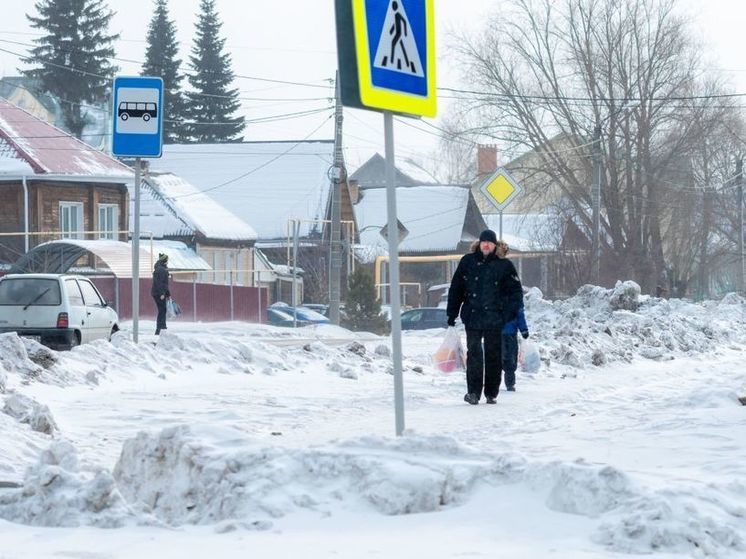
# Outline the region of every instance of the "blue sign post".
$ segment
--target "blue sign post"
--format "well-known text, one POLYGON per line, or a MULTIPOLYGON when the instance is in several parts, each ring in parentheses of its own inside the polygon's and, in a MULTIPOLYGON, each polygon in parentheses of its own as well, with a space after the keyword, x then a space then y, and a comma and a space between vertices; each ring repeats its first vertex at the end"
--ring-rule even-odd
POLYGON ((162 152, 162 136, 164 113, 163 96, 163 80, 158 77, 115 77, 113 89, 113 98, 112 155, 120 157, 135 157, 134 207, 133 216, 134 228, 132 239, 132 299, 133 341, 137 344, 139 335, 139 267, 141 158, 159 158, 162 152))
POLYGON ((113 122, 112 155, 119 157, 135 157, 156 158, 161 156, 163 120, 163 80, 157 77, 116 77, 114 81, 113 98, 113 122))

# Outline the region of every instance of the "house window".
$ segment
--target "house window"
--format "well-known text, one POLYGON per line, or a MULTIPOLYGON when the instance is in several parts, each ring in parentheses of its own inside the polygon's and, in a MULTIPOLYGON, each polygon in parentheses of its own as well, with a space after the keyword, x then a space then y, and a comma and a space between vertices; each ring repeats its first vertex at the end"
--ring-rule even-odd
POLYGON ((60 228, 62 238, 66 238, 83 239, 83 203, 77 202, 60 202, 60 228))
POLYGON ((104 239, 113 239, 117 238, 119 211, 117 204, 99 204, 99 219, 98 224, 99 238, 104 239))

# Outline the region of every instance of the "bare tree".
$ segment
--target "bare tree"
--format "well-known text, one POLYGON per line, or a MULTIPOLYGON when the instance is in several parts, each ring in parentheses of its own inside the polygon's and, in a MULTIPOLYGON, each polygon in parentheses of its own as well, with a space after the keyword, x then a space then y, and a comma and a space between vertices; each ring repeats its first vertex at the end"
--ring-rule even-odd
MULTIPOLYGON (((693 178, 692 158, 705 137, 718 135, 716 122, 738 111, 714 96, 723 91, 719 84, 705 80, 697 46, 687 32, 686 21, 674 11, 676 0, 513 0, 505 11, 497 15, 479 35, 458 37, 455 46, 466 68, 464 78, 471 85, 465 103, 485 124, 475 135, 497 138, 512 148, 533 152, 519 171, 557 189, 563 205, 582 230, 592 230, 592 154, 598 140, 602 152, 601 215, 604 281, 630 277, 651 290, 668 257, 684 259, 674 265, 690 278, 697 261, 683 262, 697 254, 690 243, 702 245, 704 236, 686 234, 688 245, 682 242, 682 224, 701 223, 701 199, 683 195, 705 190, 693 178), (600 140, 594 138, 595 128, 601 128, 600 140)), ((714 226, 714 214, 708 213, 707 232, 714 226)), ((710 183, 710 169, 696 168, 706 174, 710 183)))

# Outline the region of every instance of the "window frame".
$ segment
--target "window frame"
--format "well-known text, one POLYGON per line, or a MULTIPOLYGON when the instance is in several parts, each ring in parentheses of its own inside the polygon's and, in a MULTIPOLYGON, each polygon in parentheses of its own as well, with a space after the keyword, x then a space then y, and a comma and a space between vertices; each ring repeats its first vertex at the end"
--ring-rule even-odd
POLYGON ((61 237, 63 239, 84 239, 84 203, 75 201, 59 201, 59 222, 61 237), (72 215, 72 210, 75 210, 77 224, 76 225, 78 228, 74 230, 65 228, 65 213, 67 209, 69 222, 72 215))
MULTIPOLYGON (((100 203, 98 206, 98 225, 97 229, 99 232, 99 239, 105 239, 116 240, 118 235, 119 213, 119 205, 110 203, 100 203), (102 211, 106 215, 107 210, 111 210, 112 215, 111 217, 112 223, 109 224, 102 223, 102 211), (106 228, 108 224, 110 228, 106 228)), ((104 221, 108 221, 108 217, 104 220, 104 221)))

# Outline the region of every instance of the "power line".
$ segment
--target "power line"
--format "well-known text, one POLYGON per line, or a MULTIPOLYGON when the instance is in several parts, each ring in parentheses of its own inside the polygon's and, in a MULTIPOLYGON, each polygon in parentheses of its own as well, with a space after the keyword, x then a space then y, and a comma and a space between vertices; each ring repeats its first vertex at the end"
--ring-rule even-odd
POLYGON ((318 127, 315 128, 301 140, 291 145, 288 149, 267 161, 238 176, 217 185, 195 193, 169 197, 169 199, 173 199, 186 198, 205 193, 210 192, 229 185, 238 181, 258 171, 284 156, 288 154, 299 145, 308 139, 325 125, 333 116, 333 114, 331 114, 321 122, 318 127))
POLYGON ((550 101, 572 101, 595 102, 622 104, 636 102, 641 103, 649 101, 666 102, 686 101, 720 99, 739 98, 746 97, 746 93, 732 93, 684 96, 647 97, 643 98, 635 97, 611 98, 598 98, 578 96, 559 96, 533 95, 517 93, 502 93, 470 90, 446 87, 438 87, 437 90, 472 95, 510 99, 550 101))

